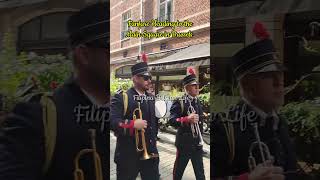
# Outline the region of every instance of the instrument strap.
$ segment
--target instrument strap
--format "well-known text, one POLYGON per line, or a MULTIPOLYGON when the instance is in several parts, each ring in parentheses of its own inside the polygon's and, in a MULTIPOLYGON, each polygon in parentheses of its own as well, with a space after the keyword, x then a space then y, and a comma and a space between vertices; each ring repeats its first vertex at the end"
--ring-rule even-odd
POLYGON ((42 107, 42 117, 44 129, 45 145, 45 160, 43 168, 43 173, 46 174, 50 166, 54 151, 56 142, 57 124, 57 115, 55 103, 53 101, 49 96, 53 97, 52 96, 52 94, 46 94, 41 97, 41 98, 40 102, 42 107))

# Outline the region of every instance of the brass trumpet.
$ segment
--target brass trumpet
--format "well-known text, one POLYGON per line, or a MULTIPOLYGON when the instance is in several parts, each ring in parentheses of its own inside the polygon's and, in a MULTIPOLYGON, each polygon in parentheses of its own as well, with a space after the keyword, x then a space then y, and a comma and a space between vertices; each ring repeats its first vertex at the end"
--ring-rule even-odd
MULTIPOLYGON (((145 130, 143 129, 139 130, 135 129, 135 134, 136 148, 137 152, 139 152, 143 151, 143 156, 139 159, 144 160, 146 160, 151 158, 158 157, 158 155, 154 154, 150 155, 149 153, 148 155, 147 149, 145 137, 145 130), (140 145, 140 141, 139 132, 141 132, 141 145, 142 147, 138 146, 140 145)), ((140 102, 138 102, 138 108, 134 109, 133 114, 133 121, 137 120, 136 119, 142 119, 142 112, 140 106, 140 102), (136 113, 137 111, 139 115, 139 117, 137 118, 136 113)))
POLYGON ((267 160, 271 160, 272 158, 270 151, 268 147, 265 143, 261 142, 261 141, 258 129, 258 123, 254 123, 253 126, 254 131, 256 139, 256 141, 252 143, 249 149, 248 165, 249 167, 250 172, 254 170, 257 164, 256 165, 256 160, 253 155, 253 150, 257 147, 258 147, 262 162, 263 165, 267 165, 265 164, 267 160))
POLYGON ((90 129, 88 130, 91 138, 92 148, 93 149, 84 149, 79 152, 75 158, 74 164, 75 162, 74 179, 77 180, 84 180, 84 174, 83 170, 79 168, 79 161, 80 157, 88 153, 92 153, 94 161, 95 171, 96 180, 103 180, 102 170, 101 161, 100 157, 96 149, 95 136, 96 138, 96 130, 94 129, 90 129))
MULTIPOLYGON (((200 138, 200 142, 199 142, 198 146, 202 146, 203 144, 203 138, 200 130, 199 125, 198 123, 194 123, 196 124, 191 124, 191 129, 193 137, 194 138, 200 137, 198 138, 200 138)), ((187 113, 189 114, 187 115, 189 115, 196 112, 194 108, 191 103, 191 101, 189 101, 189 105, 187 113)))

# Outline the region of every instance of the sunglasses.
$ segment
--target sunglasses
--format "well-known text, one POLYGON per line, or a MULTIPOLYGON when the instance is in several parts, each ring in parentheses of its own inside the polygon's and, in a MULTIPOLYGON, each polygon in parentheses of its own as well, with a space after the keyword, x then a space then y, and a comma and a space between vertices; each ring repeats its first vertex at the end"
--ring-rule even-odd
POLYGON ((142 75, 137 76, 139 77, 143 77, 144 81, 152 80, 152 76, 142 75))

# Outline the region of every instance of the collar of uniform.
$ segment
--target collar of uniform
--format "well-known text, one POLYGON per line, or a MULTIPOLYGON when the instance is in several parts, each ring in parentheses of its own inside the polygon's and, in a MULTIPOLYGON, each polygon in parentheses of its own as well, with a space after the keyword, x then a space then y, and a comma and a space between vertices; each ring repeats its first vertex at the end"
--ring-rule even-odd
POLYGON ((261 126, 265 126, 266 120, 270 116, 274 118, 274 120, 273 129, 276 130, 278 129, 279 119, 279 118, 275 110, 272 111, 272 113, 268 113, 270 114, 264 112, 264 111, 257 107, 252 103, 248 100, 246 98, 242 97, 243 101, 250 106, 250 108, 254 110, 260 117, 261 118, 259 124, 261 126))
POLYGON ((198 98, 196 97, 194 97, 190 95, 187 93, 186 92, 186 97, 192 101, 195 100, 196 103, 197 101, 198 98))
POLYGON ((110 105, 107 103, 103 104, 99 104, 98 101, 94 96, 90 95, 90 93, 89 93, 83 89, 81 87, 81 90, 87 97, 91 102, 91 103, 97 107, 98 108, 108 107, 110 105))
POLYGON ((133 89, 136 91, 139 96, 146 96, 146 92, 142 93, 141 93, 135 88, 133 89))

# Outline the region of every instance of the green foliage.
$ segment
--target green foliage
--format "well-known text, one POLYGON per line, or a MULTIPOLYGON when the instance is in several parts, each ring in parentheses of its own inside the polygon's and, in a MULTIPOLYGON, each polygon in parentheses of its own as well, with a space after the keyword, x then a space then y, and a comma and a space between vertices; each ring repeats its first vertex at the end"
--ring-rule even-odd
POLYGON ((52 87, 49 85, 53 82, 57 82, 56 83, 61 85, 71 74, 72 66, 71 61, 67 59, 64 56, 60 55, 47 55, 43 56, 36 56, 31 59, 32 62, 27 65, 29 73, 33 74, 37 79, 39 84, 39 90, 47 92, 47 91, 51 91, 52 87))
POLYGON ((300 160, 313 164, 314 163, 320 163, 320 158, 318 157, 318 153, 320 150, 320 120, 319 122, 320 116, 320 98, 313 100, 309 100, 302 102, 293 102, 286 105, 281 109, 280 113, 283 118, 288 121, 289 128, 291 135, 295 142, 297 149, 297 154, 300 160))
POLYGON ((320 120, 319 122, 320 116, 320 97, 316 100, 312 101, 308 100, 303 102, 295 102, 289 103, 282 108, 281 110, 281 114, 288 122, 292 132, 296 135, 304 139, 306 143, 310 144, 314 142, 320 142, 320 120))
POLYGON ((110 92, 112 96, 117 92, 117 90, 121 89, 125 91, 126 90, 127 90, 131 87, 133 86, 133 81, 132 83, 131 79, 128 79, 116 78, 114 73, 111 73, 110 88, 110 92))
POLYGON ((32 55, 27 55, 25 52, 17 53, 15 47, 15 42, 11 33, 5 33, 3 41, 3 49, 0 53, 0 63, 2 67, 0 70, 0 94, 4 95, 5 105, 5 110, 9 111, 15 104, 16 102, 21 100, 21 96, 31 92, 27 91, 30 89, 33 89, 33 91, 42 92, 50 91, 52 90, 50 86, 51 82, 55 82, 58 84, 62 84, 66 77, 70 75, 71 69, 71 61, 66 59, 63 55, 52 55, 38 56, 34 54, 32 55), (35 81, 31 81, 32 78, 35 81))
POLYGON ((172 88, 172 89, 169 94, 169 96, 173 99, 183 96, 184 92, 180 91, 176 88, 172 88))
POLYGON ((210 93, 203 93, 205 94, 201 94, 200 93, 199 98, 203 106, 208 107, 210 106, 210 93))
POLYGON ((298 86, 298 88, 302 90, 303 94, 303 96, 299 99, 310 99, 320 94, 318 94, 318 93, 320 89, 319 88, 317 81, 315 80, 309 79, 311 80, 305 80, 301 82, 298 86))
POLYGON ((210 83, 209 83, 205 85, 201 88, 200 94, 201 92, 201 94, 204 93, 209 93, 210 91, 210 83))
POLYGON ((21 71, 19 70, 24 68, 23 63, 24 62, 26 58, 25 54, 16 55, 15 43, 13 37, 11 33, 6 33, 4 34, 3 43, 3 48, 1 52, 0 53, 0 62, 1 66, 0 71, 0 92, 4 97, 4 103, 5 107, 4 108, 8 107, 12 107, 16 99, 14 95, 20 84, 27 76, 27 73, 21 71))

